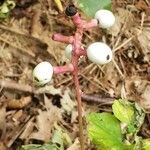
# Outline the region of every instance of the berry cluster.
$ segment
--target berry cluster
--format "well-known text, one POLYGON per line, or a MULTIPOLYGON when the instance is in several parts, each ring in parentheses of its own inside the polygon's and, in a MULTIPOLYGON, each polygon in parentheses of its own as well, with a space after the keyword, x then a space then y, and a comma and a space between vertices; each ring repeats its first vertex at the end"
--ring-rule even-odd
POLYGON ((84 48, 82 43, 83 33, 84 31, 94 27, 99 26, 103 28, 108 28, 110 27, 114 24, 115 20, 115 18, 111 11, 105 10, 100 10, 96 12, 95 16, 96 17, 89 22, 82 20, 74 5, 69 5, 66 9, 66 15, 70 16, 73 22, 76 27, 76 31, 74 35, 72 36, 66 36, 59 34, 54 34, 52 38, 53 40, 69 44, 66 48, 65 50, 65 54, 67 58, 71 60, 71 63, 64 66, 54 66, 54 67, 48 62, 42 62, 36 66, 34 70, 33 71, 33 76, 36 81, 39 85, 43 85, 47 83, 51 80, 53 74, 57 74, 62 73, 71 72, 73 77, 73 81, 74 81, 77 100, 78 117, 79 123, 79 132, 80 138, 81 150, 85 150, 84 145, 83 126, 82 113, 81 92, 78 77, 78 65, 79 59, 81 56, 85 56, 91 61, 97 64, 105 64, 111 61, 112 57, 112 52, 109 46, 106 44, 102 42, 96 42, 89 45, 86 49, 84 48))
POLYGON ((66 15, 71 17, 73 22, 77 28, 74 36, 64 36, 60 34, 54 34, 52 38, 53 38, 53 40, 69 44, 65 49, 65 54, 67 58, 71 60, 71 64, 64 66, 54 66, 54 67, 48 62, 42 62, 37 65, 33 71, 33 76, 36 82, 40 85, 44 85, 50 81, 54 73, 55 74, 69 72, 73 72, 76 68, 75 69, 76 65, 74 63, 78 60, 80 56, 87 56, 89 60, 97 64, 105 64, 110 62, 112 58, 112 51, 108 45, 102 42, 97 42, 90 44, 85 50, 83 47, 81 42, 83 33, 83 31, 90 29, 90 28, 98 26, 102 28, 107 28, 111 27, 114 23, 115 22, 115 18, 112 12, 104 9, 97 11, 94 18, 89 22, 87 22, 81 19, 80 15, 78 14, 77 9, 73 6, 75 5, 69 5, 66 9, 66 15))

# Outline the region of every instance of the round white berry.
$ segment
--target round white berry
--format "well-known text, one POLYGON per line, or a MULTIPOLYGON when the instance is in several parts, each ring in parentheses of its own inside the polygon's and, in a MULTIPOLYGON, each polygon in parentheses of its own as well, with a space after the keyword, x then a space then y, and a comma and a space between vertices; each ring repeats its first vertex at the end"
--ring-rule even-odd
POLYGON ((38 85, 43 85, 47 83, 51 80, 53 73, 53 69, 52 65, 48 62, 42 62, 40 63, 34 68, 33 73, 33 77, 35 81, 36 81, 38 85))
POLYGON ((71 59, 73 47, 72 44, 70 44, 66 46, 65 51, 65 55, 70 61, 71 59))
POLYGON ((90 44, 87 49, 87 56, 89 59, 90 60, 95 63, 98 64, 104 64, 109 63, 112 59, 112 51, 108 45, 104 43, 100 42, 96 42, 91 44, 90 44))
POLYGON ((95 15, 95 19, 97 19, 99 23, 99 26, 102 28, 108 28, 112 26, 113 26, 113 25, 115 22, 115 16, 114 15, 111 11, 103 9, 98 11, 97 11, 95 15))

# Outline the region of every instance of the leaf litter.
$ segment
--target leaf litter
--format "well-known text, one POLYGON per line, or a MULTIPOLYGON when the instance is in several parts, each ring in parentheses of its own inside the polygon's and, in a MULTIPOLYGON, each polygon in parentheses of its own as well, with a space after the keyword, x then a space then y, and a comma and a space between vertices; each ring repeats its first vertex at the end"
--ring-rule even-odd
MULTIPOLYGON (((18 7, 15 13, 12 13, 12 17, 5 21, 1 21, 0 30, 0 80, 2 81, 6 80, 8 84, 6 85, 1 84, 0 104, 1 104, 0 114, 1 120, 0 119, 1 141, 0 145, 5 150, 5 146, 11 149, 17 149, 21 147, 21 145, 31 143, 36 144, 40 142, 49 142, 53 139, 53 134, 56 129, 54 124, 57 123, 62 128, 64 132, 68 134, 73 144, 71 145, 64 145, 69 149, 78 149, 79 146, 77 136, 78 130, 76 105, 73 82, 71 76, 67 74, 54 77, 52 83, 55 87, 50 84, 45 87, 37 88, 35 94, 32 90, 33 83, 32 80, 32 70, 37 63, 44 60, 49 61, 54 65, 61 65, 67 62, 63 54, 65 46, 64 44, 57 43, 51 40, 52 33, 57 32, 63 33, 65 31, 68 36, 74 29, 69 19, 65 17, 63 13, 59 12, 55 5, 49 1, 42 0, 31 5, 31 1, 29 0, 28 4, 23 0, 17 2, 17 3, 22 3, 16 7, 18 7), (7 102, 13 103, 14 99, 20 105, 19 101, 28 97, 30 98, 30 103, 16 109, 16 105, 12 107, 7 108, 7 102), (10 83, 14 82, 19 85, 17 89, 10 83), (27 90, 20 85, 27 85, 31 90, 27 90), (22 16, 18 19, 16 13, 22 12, 22 16), (56 98, 57 103, 53 103, 54 98, 56 98)), ((115 0, 113 3, 113 7, 117 20, 115 26, 106 31, 103 31, 99 28, 92 30, 92 32, 86 34, 84 41, 85 45, 94 41, 102 40, 108 43, 113 48, 114 60, 109 64, 102 66, 95 65, 84 59, 83 58, 79 64, 80 70, 79 76, 82 92, 91 96, 89 101, 85 99, 83 103, 83 107, 84 115, 91 111, 109 110, 112 111, 110 108, 111 103, 106 99, 111 98, 125 98, 140 103, 148 114, 145 115, 149 118, 148 116, 150 104, 149 100, 150 96, 150 43, 149 45, 150 38, 149 7, 149 3, 147 0, 141 1, 143 0, 132 2, 128 0, 122 1, 115 0), (107 101, 103 104, 99 99, 98 104, 90 100, 95 99, 95 94, 107 101)), ((145 120, 143 127, 140 132, 143 137, 150 138, 148 120, 145 120)), ((93 146, 87 139, 86 143, 87 149, 91 149, 93 146)), ((68 1, 61 1, 66 6, 68 1)), ((84 14, 81 12, 84 18, 84 14)))

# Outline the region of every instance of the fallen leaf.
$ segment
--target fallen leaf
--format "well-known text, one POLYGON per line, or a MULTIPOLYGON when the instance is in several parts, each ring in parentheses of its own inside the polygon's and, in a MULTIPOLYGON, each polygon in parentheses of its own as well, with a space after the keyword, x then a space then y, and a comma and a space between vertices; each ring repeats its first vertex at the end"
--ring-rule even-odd
POLYGON ((39 115, 36 118, 36 127, 38 131, 37 132, 33 132, 30 136, 29 138, 31 139, 35 139, 40 140, 46 142, 48 142, 50 139, 52 135, 51 135, 53 127, 54 127, 54 123, 60 120, 61 118, 61 114, 60 109, 55 106, 53 106, 51 102, 48 100, 46 96, 45 97, 45 105, 46 111, 43 111, 39 109, 38 111, 39 115))
POLYGON ((137 37, 138 42, 136 43, 142 48, 143 54, 146 56, 144 57, 148 57, 144 59, 148 60, 146 61, 150 63, 150 28, 143 28, 142 33, 141 31, 141 35, 140 33, 137 37))
POLYGON ((63 92, 65 93, 62 95, 61 101, 62 109, 66 112, 68 113, 66 114, 71 114, 71 113, 75 108, 76 104, 75 101, 72 100, 70 96, 70 91, 71 90, 67 89, 63 92))
POLYGON ((135 4, 135 8, 136 7, 138 8, 136 9, 145 10, 147 9, 148 11, 149 7, 146 3, 146 1, 140 0, 135 4))
POLYGON ((79 150, 80 148, 80 144, 78 138, 76 138, 75 141, 67 150, 79 150))
POLYGON ((128 99, 137 101, 141 101, 142 97, 141 99, 141 95, 144 91, 147 84, 147 80, 148 79, 137 76, 132 76, 130 77, 126 77, 125 82, 125 90, 127 98, 128 99))
POLYGON ((54 88, 54 86, 52 85, 47 85, 41 88, 37 89, 35 93, 38 94, 45 93, 55 95, 61 95, 62 93, 60 88, 54 88))
POLYGON ((31 103, 32 99, 31 100, 31 96, 26 96, 28 97, 23 97, 20 99, 19 100, 13 99, 9 101, 8 100, 7 107, 7 108, 12 109, 21 109, 25 107, 30 103, 31 103))
POLYGON ((114 25, 106 31, 108 32, 108 33, 114 36, 117 36, 120 32, 122 28, 123 25, 124 27, 124 29, 128 29, 129 30, 134 24, 134 17, 133 15, 129 10, 121 8, 119 8, 118 7, 117 12, 115 15, 116 20, 114 25))

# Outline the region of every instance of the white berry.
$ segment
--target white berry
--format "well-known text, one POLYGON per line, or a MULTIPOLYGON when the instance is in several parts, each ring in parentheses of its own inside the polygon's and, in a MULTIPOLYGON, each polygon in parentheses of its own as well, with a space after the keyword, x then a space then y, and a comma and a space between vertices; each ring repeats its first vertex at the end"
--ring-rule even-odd
POLYGON ((104 64, 109 63, 112 59, 112 51, 108 45, 104 43, 100 42, 95 42, 88 46, 87 51, 87 56, 89 59, 91 61, 97 64, 104 64))
POLYGON ((98 11, 97 11, 95 15, 95 19, 97 19, 99 23, 99 26, 102 28, 108 28, 112 26, 113 26, 113 25, 115 22, 115 16, 114 15, 111 11, 103 9, 98 11))
POLYGON ((38 85, 43 85, 47 83, 51 80, 53 73, 53 69, 52 65, 48 62, 44 61, 46 62, 42 62, 40 63, 34 68, 33 73, 34 80, 36 81, 38 85))
POLYGON ((72 44, 70 44, 66 46, 65 51, 65 55, 70 61, 71 59, 73 47, 72 44))

